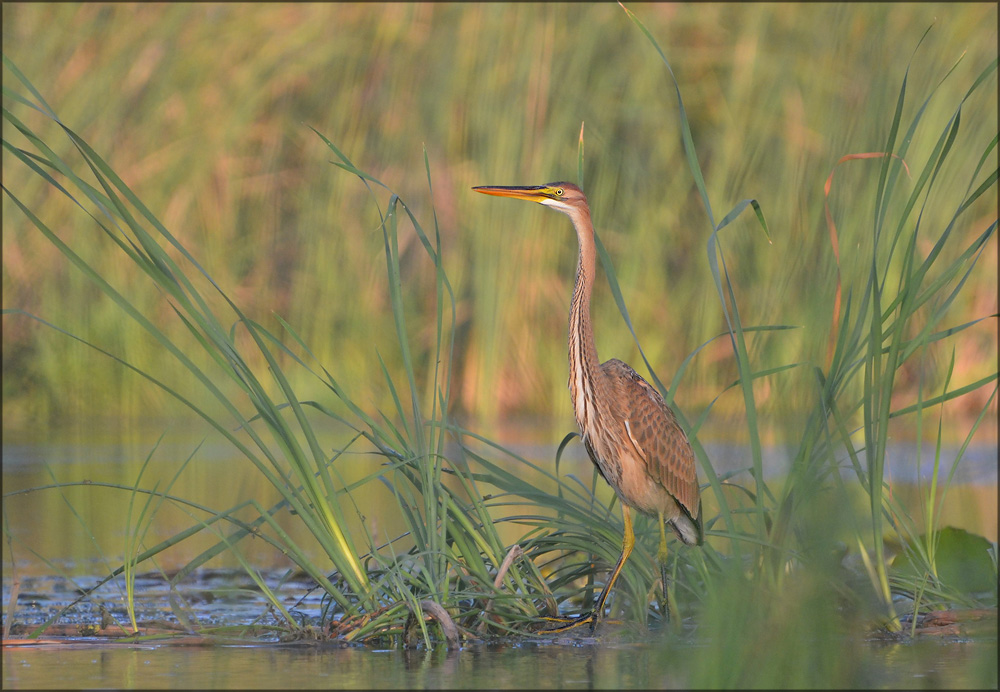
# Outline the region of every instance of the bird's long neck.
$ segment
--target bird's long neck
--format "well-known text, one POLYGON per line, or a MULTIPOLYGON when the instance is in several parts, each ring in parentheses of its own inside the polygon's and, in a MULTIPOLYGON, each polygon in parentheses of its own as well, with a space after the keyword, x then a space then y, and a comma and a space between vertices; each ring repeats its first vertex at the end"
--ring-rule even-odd
POLYGON ((576 419, 585 436, 595 421, 597 400, 596 391, 600 385, 599 362, 591 323, 590 304, 596 269, 596 250, 593 227, 588 209, 575 208, 569 215, 576 231, 579 244, 579 255, 575 285, 570 309, 569 324, 569 342, 570 388, 576 419))

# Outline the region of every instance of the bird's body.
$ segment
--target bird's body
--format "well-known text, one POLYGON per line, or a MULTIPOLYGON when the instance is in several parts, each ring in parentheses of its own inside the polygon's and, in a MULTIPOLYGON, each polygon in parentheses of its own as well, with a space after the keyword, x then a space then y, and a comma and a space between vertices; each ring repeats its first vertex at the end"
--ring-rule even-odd
POLYGON ((563 212, 571 218, 578 237, 579 258, 569 320, 569 385, 575 416, 586 448, 594 464, 622 501, 625 530, 622 553, 592 615, 572 622, 569 627, 588 621, 594 627, 603 610, 605 601, 632 549, 634 539, 629 512, 630 507, 660 519, 661 539, 659 557, 665 586, 666 539, 662 529, 665 521, 685 544, 694 545, 702 543, 699 491, 694 454, 687 437, 661 395, 624 362, 614 359, 599 363, 590 316, 590 303, 596 268, 596 248, 589 207, 582 191, 570 182, 556 182, 534 187, 510 187, 488 186, 472 188, 482 193, 535 201, 563 212))
POLYGON ((651 516, 662 514, 664 519, 684 542, 691 545, 700 543, 699 530, 691 516, 696 517, 700 505, 693 453, 686 436, 677 423, 673 413, 656 390, 647 383, 629 365, 614 358, 599 366, 605 390, 614 393, 607 399, 615 403, 598 408, 603 431, 597 435, 589 433, 592 423, 577 418, 581 430, 586 431, 584 441, 592 460, 625 505, 651 516))

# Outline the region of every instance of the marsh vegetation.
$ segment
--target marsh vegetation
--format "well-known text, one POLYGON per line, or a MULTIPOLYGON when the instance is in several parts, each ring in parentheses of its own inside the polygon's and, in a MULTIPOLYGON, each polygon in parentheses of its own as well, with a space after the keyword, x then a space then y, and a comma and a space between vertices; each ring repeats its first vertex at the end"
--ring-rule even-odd
MULTIPOLYGON (((281 636, 424 646, 532 635, 539 617, 587 608, 620 550, 621 511, 595 474, 567 473, 565 455, 574 446, 565 387, 565 318, 573 256, 569 231, 547 216, 475 204, 471 184, 533 182, 573 175, 592 201, 606 280, 594 317, 600 350, 632 362, 678 409, 699 461, 707 544, 671 550, 670 591, 676 627, 659 628, 654 525, 638 521, 639 542, 610 603, 617 620, 661 629, 664 639, 708 641, 686 668, 688 686, 864 686, 867 671, 847 665, 865 636, 906 637, 930 611, 997 608, 997 540, 943 525, 953 479, 970 445, 996 443, 997 72, 995 6, 962 5, 938 28, 922 6, 824 6, 787 12, 772 6, 611 7, 407 5, 262 7, 244 15, 227 6, 3 6, 14 36, 4 58, 4 430, 101 411, 114 419, 186 415, 212 442, 225 441, 274 494, 268 503, 251 494, 226 507, 173 492, 176 481, 202 464, 197 444, 164 475, 150 474, 160 443, 151 445, 134 480, 106 484, 120 499, 122 536, 106 578, 120 585, 132 632, 136 577, 179 551, 187 555, 164 579, 177 586, 223 555, 241 565, 277 614, 281 636), (296 618, 243 546, 266 544, 296 578, 313 580, 325 604, 315 623, 296 618), (491 435, 505 417, 555 411, 554 459, 529 459, 491 435), (899 435, 932 442, 932 459, 913 458, 924 481, 904 500, 886 475, 888 443, 899 435), (744 466, 719 474, 702 438, 712 429, 746 447, 744 466), (43 30, 33 51, 24 42, 44 22, 85 26, 86 40, 65 46, 43 30), (790 451, 784 474, 764 473, 764 448, 776 441, 790 451), (185 519, 166 539, 151 540, 150 528, 168 511, 185 519), (520 45, 525 58, 511 63, 501 57, 520 45)), ((98 492, 93 478, 55 478, 49 487, 4 492, 5 576, 32 547, 16 540, 17 517, 40 496, 98 492)), ((996 685, 995 658, 974 661, 974 684, 996 685)), ((69 521, 88 532, 79 500, 72 500, 69 521)), ((178 620, 198 626, 178 604, 178 620)))

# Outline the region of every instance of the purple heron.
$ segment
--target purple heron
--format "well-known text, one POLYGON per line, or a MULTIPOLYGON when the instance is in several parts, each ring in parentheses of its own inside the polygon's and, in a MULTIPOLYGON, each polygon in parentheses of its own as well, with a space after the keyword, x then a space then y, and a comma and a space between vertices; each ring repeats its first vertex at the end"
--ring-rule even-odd
POLYGON ((569 215, 575 229, 579 245, 578 265, 569 316, 569 387, 574 411, 584 444, 593 463, 621 501, 624 526, 622 552, 592 612, 571 620, 555 620, 568 623, 547 632, 560 632, 588 623, 592 632, 604 611, 605 603, 635 544, 630 508, 659 519, 660 542, 657 558, 661 574, 664 619, 669 618, 666 592, 667 524, 686 545, 700 545, 704 539, 695 458, 689 440, 661 395, 627 364, 615 358, 599 364, 590 315, 590 305, 596 269, 596 248, 590 210, 584 193, 573 183, 555 182, 540 186, 481 186, 472 188, 481 193, 537 202, 569 215))

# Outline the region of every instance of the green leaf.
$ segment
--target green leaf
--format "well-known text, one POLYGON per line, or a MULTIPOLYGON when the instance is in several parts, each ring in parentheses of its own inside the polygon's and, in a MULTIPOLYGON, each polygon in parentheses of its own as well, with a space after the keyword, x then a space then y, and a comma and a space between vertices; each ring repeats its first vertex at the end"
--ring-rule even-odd
MULTIPOLYGON (((986 538, 955 527, 945 527, 937 534, 936 569, 938 579, 945 586, 967 594, 982 594, 992 592, 995 599, 997 591, 997 575, 989 552, 992 545, 986 538)), ((903 553, 894 561, 893 568, 899 572, 901 576, 921 578, 927 570, 923 565, 915 564, 908 553, 903 553)), ((918 541, 926 543, 925 537, 920 537, 918 541)))

